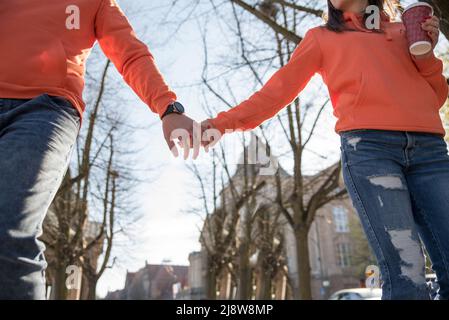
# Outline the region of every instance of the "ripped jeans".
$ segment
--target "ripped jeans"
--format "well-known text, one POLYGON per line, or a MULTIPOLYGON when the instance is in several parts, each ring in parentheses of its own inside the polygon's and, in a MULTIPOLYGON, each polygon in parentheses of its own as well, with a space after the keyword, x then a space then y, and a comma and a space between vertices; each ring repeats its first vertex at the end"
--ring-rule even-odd
POLYGON ((425 258, 422 243, 426 248, 436 274, 440 288, 436 299, 449 299, 449 158, 447 146, 442 136, 431 133, 366 129, 358 129, 340 132, 341 144, 341 158, 344 181, 353 204, 359 216, 366 235, 380 266, 383 283, 383 300, 396 299, 429 299, 429 294, 425 279, 425 258))

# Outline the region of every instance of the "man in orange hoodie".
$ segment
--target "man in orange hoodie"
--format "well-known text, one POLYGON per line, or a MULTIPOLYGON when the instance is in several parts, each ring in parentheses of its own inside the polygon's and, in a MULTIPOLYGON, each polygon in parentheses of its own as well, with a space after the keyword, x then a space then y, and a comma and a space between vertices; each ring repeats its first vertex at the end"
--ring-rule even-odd
MULTIPOLYGON (((12 1, 0 1, 0 50, 4 58, 0 60, 0 299, 45 299, 44 271, 46 264, 43 254, 45 247, 37 238, 41 235, 42 222, 66 172, 75 141, 79 132, 85 107, 82 98, 86 59, 97 40, 105 54, 114 64, 126 82, 145 103, 162 119, 165 138, 170 149, 177 155, 177 151, 170 134, 176 129, 182 129, 191 135, 194 122, 184 114, 184 108, 176 99, 176 95, 164 81, 147 46, 137 39, 132 28, 115 0, 16 0, 12 1)), ((189 148, 184 148, 184 157, 188 158, 189 148)), ((198 147, 194 152, 195 158, 198 151, 198 147)))

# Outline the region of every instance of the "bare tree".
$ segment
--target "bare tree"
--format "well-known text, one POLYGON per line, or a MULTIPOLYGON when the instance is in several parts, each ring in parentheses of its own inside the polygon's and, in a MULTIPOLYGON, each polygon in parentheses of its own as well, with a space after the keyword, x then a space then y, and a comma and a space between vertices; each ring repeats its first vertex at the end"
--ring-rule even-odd
POLYGON ((257 300, 272 300, 272 283, 276 275, 284 271, 286 263, 285 258, 284 238, 282 232, 283 228, 280 219, 281 215, 280 211, 266 206, 262 206, 257 211, 253 219, 256 226, 254 240, 257 262, 255 269, 257 275, 256 296, 257 300))
POLYGON ((200 185, 202 201, 206 215, 203 230, 201 234, 201 242, 206 252, 208 264, 207 287, 206 291, 208 299, 216 299, 217 280, 222 272, 229 264, 235 263, 238 273, 235 277, 237 281, 238 295, 246 300, 251 293, 251 271, 249 267, 249 259, 251 242, 250 237, 252 220, 241 210, 248 210, 249 202, 254 203, 254 198, 259 190, 264 187, 265 182, 261 181, 250 183, 248 177, 238 175, 231 176, 226 156, 222 147, 221 159, 220 163, 226 176, 227 186, 224 178, 217 179, 217 153, 213 154, 212 169, 212 181, 205 182, 206 174, 198 169, 196 165, 190 167, 200 185), (206 191, 206 183, 215 186, 209 195, 206 191), (242 233, 238 234, 237 225, 240 223, 242 233), (216 185, 221 186, 220 196, 218 195, 216 185), (209 202, 213 202, 213 209, 209 210, 209 202), (236 249, 236 236, 239 240, 239 244, 236 249), (237 258, 238 262, 233 260, 237 258))
POLYGON ((107 61, 102 71, 93 105, 86 111, 87 115, 84 121, 86 125, 85 134, 79 134, 75 156, 75 165, 69 169, 55 198, 45 223, 43 240, 49 251, 49 264, 48 273, 52 281, 52 296, 56 299, 67 299, 70 293, 66 285, 67 267, 73 265, 81 267, 83 277, 80 299, 95 299, 97 282, 107 268, 111 266, 114 235, 135 223, 140 218, 134 204, 127 201, 139 180, 134 175, 134 164, 128 157, 135 151, 122 142, 132 130, 124 125, 119 114, 115 117, 101 112, 101 107, 105 96, 107 75, 111 62, 107 61), (97 264, 101 255, 103 262, 97 264), (117 135, 121 139, 113 139, 117 135))

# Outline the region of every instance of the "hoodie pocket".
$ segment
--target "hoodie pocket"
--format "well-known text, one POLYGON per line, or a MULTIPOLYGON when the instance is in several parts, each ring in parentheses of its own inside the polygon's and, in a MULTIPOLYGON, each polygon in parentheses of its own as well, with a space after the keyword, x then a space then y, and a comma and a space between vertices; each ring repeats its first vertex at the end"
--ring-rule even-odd
POLYGON ((9 84, 30 87, 63 87, 67 72, 67 60, 64 47, 58 36, 51 33, 45 30, 35 30, 32 32, 25 32, 6 34, 2 35, 0 42, 0 50, 3 52, 11 52, 12 54, 6 59, 0 62, 0 82, 4 82, 9 84))
POLYGON ((366 96, 366 91, 365 93, 366 85, 366 75, 362 73, 360 77, 360 83, 358 93, 356 99, 354 103, 354 108, 356 108, 360 106, 364 103, 366 96))

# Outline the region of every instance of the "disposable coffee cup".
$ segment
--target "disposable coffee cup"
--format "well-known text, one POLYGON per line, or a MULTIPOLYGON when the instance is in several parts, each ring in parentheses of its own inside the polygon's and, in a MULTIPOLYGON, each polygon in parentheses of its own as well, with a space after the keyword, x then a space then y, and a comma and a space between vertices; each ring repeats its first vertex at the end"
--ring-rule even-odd
POLYGON ((428 53, 432 50, 432 40, 425 30, 423 30, 421 25, 423 21, 426 17, 434 15, 434 10, 432 6, 427 3, 423 2, 418 2, 413 4, 412 4, 405 8, 402 14, 402 20, 404 24, 406 29, 406 33, 408 41, 410 53, 415 56, 424 55, 428 53))

